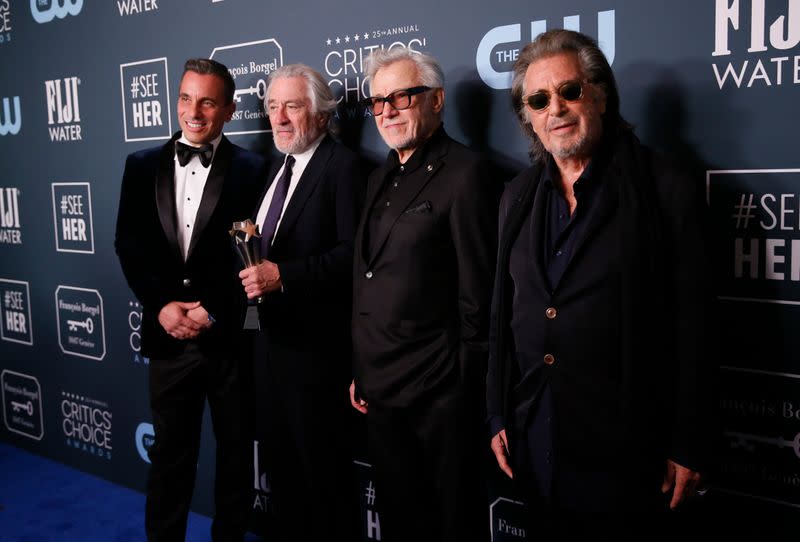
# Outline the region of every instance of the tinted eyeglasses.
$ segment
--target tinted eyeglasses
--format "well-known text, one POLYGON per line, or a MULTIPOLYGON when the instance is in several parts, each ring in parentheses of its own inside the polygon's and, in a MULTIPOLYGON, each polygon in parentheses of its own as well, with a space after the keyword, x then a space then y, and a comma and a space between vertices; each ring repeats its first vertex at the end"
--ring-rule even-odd
MULTIPOLYGON (((564 82, 557 87, 556 93, 559 97, 568 102, 574 102, 580 100, 583 95, 583 83, 580 81, 573 80, 564 82)), ((549 106, 551 98, 551 91, 543 90, 539 90, 522 98, 523 103, 527 104, 532 110, 537 111, 545 110, 549 106)))
POLYGON ((423 93, 431 89, 431 87, 425 86, 418 86, 409 88, 396 90, 385 97, 368 97, 362 100, 362 103, 374 117, 382 114, 384 109, 384 104, 388 102, 396 110, 404 110, 410 107, 412 96, 423 93))

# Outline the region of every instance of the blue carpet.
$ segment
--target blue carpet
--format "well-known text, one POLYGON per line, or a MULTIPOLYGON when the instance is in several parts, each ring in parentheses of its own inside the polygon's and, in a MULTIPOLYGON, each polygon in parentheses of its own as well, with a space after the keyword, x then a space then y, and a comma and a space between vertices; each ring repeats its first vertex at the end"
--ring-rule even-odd
MULTIPOLYGON (((0 542, 144 542, 144 495, 136 491, 120 486, 34 454, 0 443, 0 542)), ((210 519, 202 515, 190 513, 186 542, 210 542, 210 519)), ((250 535, 248 541, 258 539, 250 535)))

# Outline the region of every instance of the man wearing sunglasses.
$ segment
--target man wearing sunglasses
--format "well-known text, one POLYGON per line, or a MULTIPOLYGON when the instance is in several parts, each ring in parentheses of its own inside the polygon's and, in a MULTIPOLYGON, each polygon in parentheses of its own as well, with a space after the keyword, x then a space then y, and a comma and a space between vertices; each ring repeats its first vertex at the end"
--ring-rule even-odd
POLYGON ((620 114, 617 87, 609 64, 593 39, 576 32, 554 29, 540 35, 522 51, 513 71, 512 98, 521 124, 530 141, 534 165, 509 183, 501 201, 497 275, 493 294, 487 398, 493 450, 500 468, 515 481, 530 505, 536 526, 548 527, 562 539, 654 539, 659 533, 634 533, 632 516, 655 521, 696 493, 709 460, 711 396, 708 386, 710 366, 706 339, 710 320, 710 294, 699 182, 694 184, 664 159, 642 146, 620 114))
POLYGON ((355 240, 353 333, 355 382, 351 387, 351 404, 366 416, 369 449, 380 509, 381 536, 385 542, 488 540, 488 507, 483 484, 481 457, 489 304, 495 252, 497 202, 500 188, 475 154, 449 137, 441 124, 444 101, 443 76, 440 66, 429 56, 397 48, 372 53, 367 70, 373 95, 365 100, 366 109, 374 116, 379 133, 390 150, 386 162, 369 177, 365 206, 355 240))

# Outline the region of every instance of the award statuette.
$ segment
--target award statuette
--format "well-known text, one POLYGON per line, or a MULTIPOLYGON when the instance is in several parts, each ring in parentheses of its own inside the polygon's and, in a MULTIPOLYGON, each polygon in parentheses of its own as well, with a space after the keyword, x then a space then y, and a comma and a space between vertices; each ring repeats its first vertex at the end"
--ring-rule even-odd
MULTIPOLYGON (((260 254, 260 237, 258 226, 249 219, 242 221, 233 222, 232 228, 229 232, 232 238, 235 247, 245 267, 245 268, 257 265, 261 259, 260 254)), ((243 328, 249 330, 256 330, 260 329, 257 307, 263 300, 263 297, 259 297, 254 300, 248 300, 248 305, 243 328)))

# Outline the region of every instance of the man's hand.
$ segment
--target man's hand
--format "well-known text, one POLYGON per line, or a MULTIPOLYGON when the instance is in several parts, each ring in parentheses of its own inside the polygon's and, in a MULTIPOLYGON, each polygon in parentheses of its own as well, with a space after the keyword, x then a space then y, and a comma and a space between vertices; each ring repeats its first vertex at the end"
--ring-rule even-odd
POLYGON ((200 325, 202 330, 210 328, 213 322, 210 320, 209 315, 205 308, 201 304, 197 307, 186 312, 187 317, 191 319, 200 325))
POLYGON ((671 460, 667 460, 667 466, 661 490, 666 494, 674 487, 672 497, 670 503, 670 509, 674 510, 684 501, 695 496, 701 481, 701 475, 697 472, 691 470, 678 464, 671 460))
POLYGON ((363 414, 366 414, 368 411, 368 403, 362 398, 357 396, 356 392, 355 381, 353 380, 349 388, 349 392, 350 396, 351 404, 354 408, 363 414))
POLYGON ((262 260, 259 264, 243 269, 239 274, 239 278, 242 279, 242 284, 247 295, 248 299, 253 299, 268 293, 281 289, 282 285, 278 266, 273 262, 266 260, 262 260))
POLYGON ((509 463, 509 452, 505 429, 501 429, 491 440, 491 448, 495 455, 498 464, 500 468, 508 477, 513 479, 513 473, 509 463))
POLYGON ((159 312, 158 319, 164 330, 171 336, 179 340, 192 339, 197 337, 203 328, 200 324, 188 316, 187 313, 201 306, 199 301, 189 302, 172 301, 166 304, 159 312))

